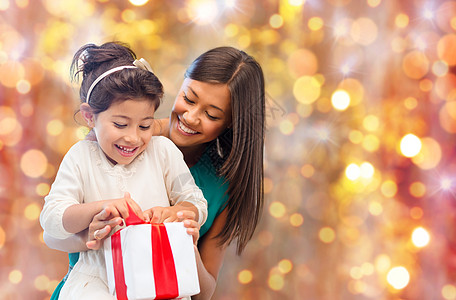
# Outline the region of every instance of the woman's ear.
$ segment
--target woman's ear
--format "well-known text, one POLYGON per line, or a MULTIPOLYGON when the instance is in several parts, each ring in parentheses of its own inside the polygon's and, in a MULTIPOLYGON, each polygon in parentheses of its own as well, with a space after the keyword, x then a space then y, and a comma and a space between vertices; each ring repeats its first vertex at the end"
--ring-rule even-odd
POLYGON ((95 117, 91 107, 87 103, 83 103, 80 105, 80 109, 82 116, 86 122, 88 126, 92 128, 95 127, 94 119, 95 117))

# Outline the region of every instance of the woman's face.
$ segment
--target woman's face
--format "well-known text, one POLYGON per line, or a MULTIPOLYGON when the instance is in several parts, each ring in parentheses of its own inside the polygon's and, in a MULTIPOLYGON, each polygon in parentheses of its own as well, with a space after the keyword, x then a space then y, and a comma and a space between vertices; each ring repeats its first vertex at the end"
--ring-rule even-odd
POLYGON ((186 77, 177 96, 171 113, 170 122, 170 138, 179 148, 188 148, 200 146, 217 138, 225 129, 231 125, 231 107, 230 92, 226 84, 212 84, 198 81, 187 78, 186 77))

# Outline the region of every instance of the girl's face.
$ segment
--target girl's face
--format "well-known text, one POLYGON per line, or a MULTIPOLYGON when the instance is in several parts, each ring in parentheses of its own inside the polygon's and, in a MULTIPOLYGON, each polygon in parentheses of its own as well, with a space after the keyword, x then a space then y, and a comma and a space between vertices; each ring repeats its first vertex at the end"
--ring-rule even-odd
POLYGON ((145 150, 152 136, 152 128, 155 109, 153 104, 149 101, 145 99, 138 99, 134 100, 116 101, 106 110, 94 116, 92 124, 97 140, 101 148, 109 160, 115 164, 129 164, 141 153, 145 150))
POLYGON ((231 107, 230 92, 226 84, 212 84, 198 81, 186 78, 183 83, 174 103, 170 119, 170 138, 179 148, 194 148, 211 141, 217 138, 225 129, 231 125, 231 107))

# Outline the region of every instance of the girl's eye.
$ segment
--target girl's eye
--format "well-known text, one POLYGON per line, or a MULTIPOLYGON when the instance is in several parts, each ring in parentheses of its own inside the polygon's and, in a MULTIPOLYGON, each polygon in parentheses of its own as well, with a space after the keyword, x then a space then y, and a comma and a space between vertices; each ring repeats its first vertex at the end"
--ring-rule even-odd
POLYGON ((118 124, 120 123, 113 122, 115 126, 115 127, 120 128, 124 128, 128 125, 122 124, 118 124))
POLYGON ((185 93, 183 97, 186 102, 190 104, 194 104, 195 102, 189 99, 186 95, 185 93))
POLYGON ((211 120, 217 120, 220 118, 216 117, 215 117, 211 115, 207 112, 206 113, 207 117, 211 120))

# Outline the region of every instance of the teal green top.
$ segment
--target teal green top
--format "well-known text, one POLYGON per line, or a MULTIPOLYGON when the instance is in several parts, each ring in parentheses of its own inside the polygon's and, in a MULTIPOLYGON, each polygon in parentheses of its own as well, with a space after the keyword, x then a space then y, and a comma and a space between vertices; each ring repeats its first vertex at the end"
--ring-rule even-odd
MULTIPOLYGON (((201 189, 208 204, 208 213, 206 221, 200 229, 200 236, 205 235, 212 225, 216 217, 222 212, 226 205, 228 198, 227 190, 228 184, 223 177, 219 177, 216 175, 216 171, 209 157, 206 152, 195 165, 190 168, 190 171, 194 179, 197 186, 201 189)), ((57 300, 64 283, 69 273, 80 257, 78 252, 76 253, 69 253, 69 260, 70 268, 68 273, 55 289, 50 299, 51 300, 57 300)))

